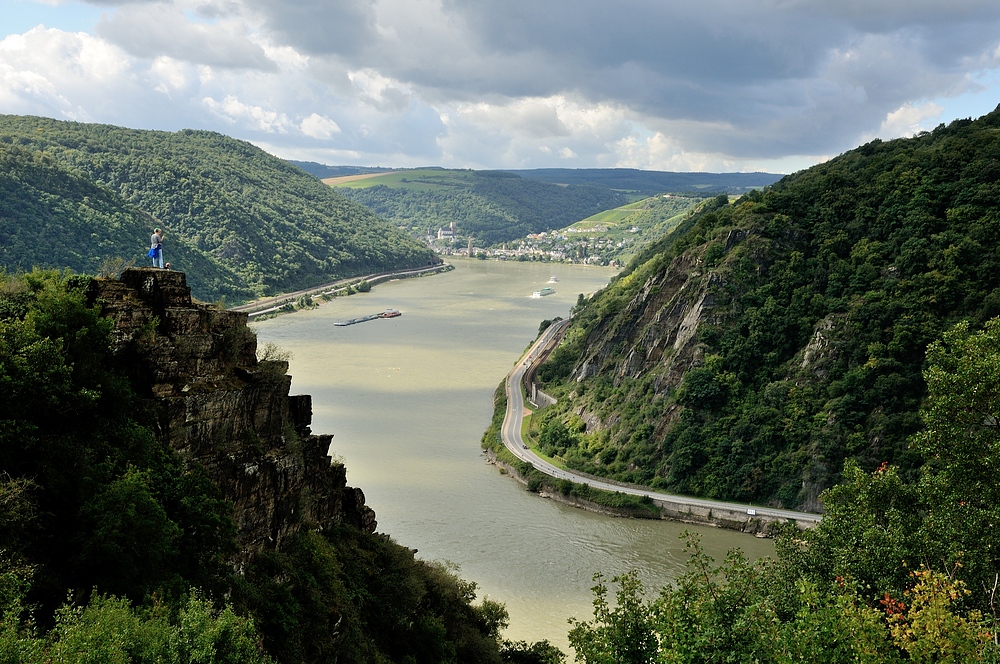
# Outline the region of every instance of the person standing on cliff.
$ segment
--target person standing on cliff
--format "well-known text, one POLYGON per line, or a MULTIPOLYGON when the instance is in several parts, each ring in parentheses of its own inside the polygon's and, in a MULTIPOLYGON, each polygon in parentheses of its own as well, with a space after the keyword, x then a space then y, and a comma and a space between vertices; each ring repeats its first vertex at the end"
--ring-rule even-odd
POLYGON ((163 233, 160 228, 156 228, 151 236, 150 241, 151 247, 148 255, 152 258, 152 267, 164 268, 162 248, 163 238, 163 233))

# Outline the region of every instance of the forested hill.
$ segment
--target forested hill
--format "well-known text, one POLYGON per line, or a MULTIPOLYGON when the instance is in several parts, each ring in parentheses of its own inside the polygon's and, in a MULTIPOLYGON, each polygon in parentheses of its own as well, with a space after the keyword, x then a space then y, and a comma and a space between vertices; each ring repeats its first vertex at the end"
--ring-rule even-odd
POLYGON ((184 270, 196 296, 211 300, 224 297, 231 301, 309 286, 347 276, 423 264, 432 258, 429 250, 359 205, 352 203, 301 170, 249 144, 212 132, 185 130, 173 133, 19 116, 0 116, 0 157, 6 165, 0 177, 0 267, 14 270, 46 265, 94 274, 107 258, 135 259, 142 265, 154 225, 166 230, 165 256, 176 268, 184 270))
POLYGON ((665 192, 713 194, 722 193, 739 194, 769 185, 780 179, 781 175, 760 172, 744 173, 668 172, 622 168, 604 169, 578 169, 548 168, 509 171, 527 179, 560 184, 598 186, 650 196, 665 192))
POLYGON ((927 346, 959 320, 978 326, 1000 313, 1000 109, 976 121, 962 120, 910 139, 873 142, 730 203, 724 195, 638 257, 610 286, 580 307, 567 337, 540 374, 560 403, 534 419, 544 450, 580 470, 673 491, 742 501, 818 509, 818 492, 837 482, 847 459, 871 472, 885 462, 899 466, 904 478, 914 479, 922 460, 906 443, 922 424, 917 412, 927 389, 921 372, 927 346))
MULTIPOLYGON (((79 172, 60 165, 47 155, 0 142, 0 267, 10 272, 29 271, 35 266, 71 267, 75 272, 96 274, 103 269, 113 270, 122 266, 105 264, 114 262, 113 257, 143 257, 153 227, 160 223, 155 218, 124 201, 117 193, 99 185, 79 172)), ((225 294, 248 295, 250 291, 236 272, 205 252, 197 250, 182 238, 173 236, 168 239, 169 260, 196 275, 201 283, 214 285, 212 289, 203 288, 202 297, 225 294)))
POLYGON ((460 171, 440 169, 417 169, 348 183, 332 183, 348 197, 364 205, 393 223, 407 227, 415 234, 423 234, 454 222, 460 235, 472 238, 481 246, 503 243, 535 233, 564 227, 597 213, 624 205, 627 201, 625 195, 604 187, 585 185, 564 186, 525 179, 509 172, 491 171, 460 171))

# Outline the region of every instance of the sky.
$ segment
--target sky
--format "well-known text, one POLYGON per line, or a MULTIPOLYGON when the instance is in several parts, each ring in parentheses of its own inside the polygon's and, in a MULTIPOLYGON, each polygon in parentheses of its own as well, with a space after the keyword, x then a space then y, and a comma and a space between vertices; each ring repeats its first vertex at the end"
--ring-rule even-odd
POLYGON ((0 112, 157 130, 206 129, 246 140, 279 157, 335 165, 493 169, 522 168, 633 168, 676 171, 791 173, 873 140, 910 136, 956 119, 982 116, 1000 105, 1000 3, 995 0, 88 0, 0 0, 0 112))

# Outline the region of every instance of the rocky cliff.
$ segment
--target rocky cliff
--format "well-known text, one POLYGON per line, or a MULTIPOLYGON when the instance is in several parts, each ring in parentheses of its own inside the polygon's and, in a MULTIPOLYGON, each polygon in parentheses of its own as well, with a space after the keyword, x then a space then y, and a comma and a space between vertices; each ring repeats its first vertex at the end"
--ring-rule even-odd
POLYGON ((119 280, 94 279, 87 298, 115 321, 114 353, 148 407, 148 417, 156 434, 188 462, 202 464, 232 506, 243 556, 278 548, 285 538, 306 528, 321 529, 337 523, 347 523, 370 533, 376 529, 375 513, 365 505, 362 490, 346 486, 346 467, 332 462, 328 452, 332 436, 311 433, 311 399, 308 395, 291 396, 287 361, 258 360, 256 337, 246 324, 248 315, 193 301, 183 272, 145 268, 124 270, 119 280))
POLYGON ((1000 114, 1000 110, 976 121, 962 120, 911 139, 871 143, 734 201, 719 196, 641 254, 609 287, 579 306, 564 341, 538 373, 546 391, 560 400, 554 410, 531 420, 538 428, 559 417, 567 432, 551 427, 549 451, 577 470, 680 493, 819 511, 819 492, 837 483, 848 462, 871 472, 885 464, 896 465, 907 480, 916 481, 923 461, 908 441, 921 427, 920 406, 927 392, 923 372, 926 347, 959 320, 979 325, 1000 314, 1000 234, 996 233, 1000 114))

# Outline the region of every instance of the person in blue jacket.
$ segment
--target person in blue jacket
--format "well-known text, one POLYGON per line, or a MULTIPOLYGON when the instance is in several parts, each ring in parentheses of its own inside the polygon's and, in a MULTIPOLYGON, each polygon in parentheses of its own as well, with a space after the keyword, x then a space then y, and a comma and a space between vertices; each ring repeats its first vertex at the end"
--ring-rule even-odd
POLYGON ((163 233, 160 228, 156 228, 150 239, 150 248, 148 255, 152 260, 152 267, 164 268, 164 264, 162 247, 163 241, 163 233))

